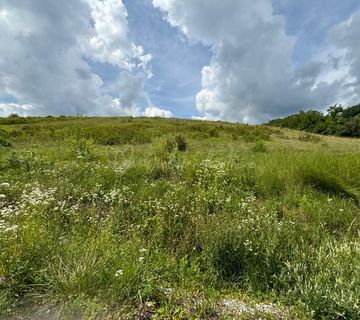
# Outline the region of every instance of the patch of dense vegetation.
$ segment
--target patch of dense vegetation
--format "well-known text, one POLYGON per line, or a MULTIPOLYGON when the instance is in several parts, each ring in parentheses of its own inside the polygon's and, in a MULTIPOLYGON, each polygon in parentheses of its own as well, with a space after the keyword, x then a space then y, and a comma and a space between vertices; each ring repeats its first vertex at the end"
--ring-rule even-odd
POLYGON ((359 140, 300 137, 267 127, 173 119, 125 118, 76 118, 33 118, 27 122, 0 124, 0 138, 8 142, 0 145, 0 317, 9 318, 24 301, 35 303, 66 303, 80 309, 84 319, 100 317, 171 319, 208 318, 219 316, 219 310, 213 302, 228 297, 254 302, 261 300, 270 301, 290 311, 289 318, 320 319, 360 319, 360 248, 359 244, 360 154, 359 140))
POLYGON ((360 104, 353 106, 345 109, 341 106, 336 105, 329 108, 327 114, 316 111, 303 112, 280 119, 276 119, 269 122, 270 125, 289 128, 291 129, 302 130, 314 133, 329 135, 352 137, 360 137, 360 104))

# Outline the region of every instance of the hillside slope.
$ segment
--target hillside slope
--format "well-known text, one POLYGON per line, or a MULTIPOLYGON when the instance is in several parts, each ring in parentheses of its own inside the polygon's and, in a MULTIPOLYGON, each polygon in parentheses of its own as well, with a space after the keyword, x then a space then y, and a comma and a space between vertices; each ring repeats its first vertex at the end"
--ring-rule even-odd
POLYGON ((228 304, 245 312, 229 318, 256 318, 266 312, 273 318, 356 319, 360 318, 360 248, 359 244, 360 210, 360 140, 317 135, 265 126, 252 126, 231 123, 149 118, 61 118, 21 118, 0 120, 0 275, 0 310, 4 319, 16 314, 22 304, 60 306, 56 318, 95 318, 154 319, 225 318, 228 304))

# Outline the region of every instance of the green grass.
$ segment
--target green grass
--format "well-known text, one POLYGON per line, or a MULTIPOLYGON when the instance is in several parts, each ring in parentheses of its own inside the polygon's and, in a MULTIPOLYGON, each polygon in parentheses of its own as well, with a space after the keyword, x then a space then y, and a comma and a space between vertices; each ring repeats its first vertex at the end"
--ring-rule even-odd
POLYGON ((218 312, 212 303, 228 297, 254 302, 271 301, 284 309, 291 308, 292 317, 308 319, 358 319, 360 315, 360 249, 359 245, 360 181, 360 141, 355 139, 303 136, 293 131, 220 122, 205 122, 175 119, 65 117, 0 119, 0 309, 6 319, 24 304, 64 304, 64 320, 69 312, 78 312, 85 318, 138 317, 140 312, 151 311, 155 319, 209 318, 218 312), (195 308, 188 301, 205 301, 195 308))

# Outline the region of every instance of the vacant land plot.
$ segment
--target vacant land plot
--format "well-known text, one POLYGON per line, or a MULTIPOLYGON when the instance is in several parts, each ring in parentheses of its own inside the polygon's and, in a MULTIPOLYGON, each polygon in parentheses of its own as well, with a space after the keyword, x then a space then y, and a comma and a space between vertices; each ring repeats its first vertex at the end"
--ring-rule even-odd
POLYGON ((125 118, 63 118, 0 118, 0 311, 5 320, 29 305, 32 311, 40 310, 57 318, 90 319, 135 318, 170 319, 226 318, 227 311, 237 313, 239 317, 252 318, 265 313, 271 318, 330 319, 360 319, 360 248, 359 244, 360 208, 360 140, 318 136, 270 127, 173 119, 125 118))

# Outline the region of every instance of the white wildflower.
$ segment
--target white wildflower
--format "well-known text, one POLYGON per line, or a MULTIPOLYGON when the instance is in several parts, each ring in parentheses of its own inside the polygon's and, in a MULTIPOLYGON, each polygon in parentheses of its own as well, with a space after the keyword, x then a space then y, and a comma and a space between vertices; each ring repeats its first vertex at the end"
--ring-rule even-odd
POLYGON ((16 225, 12 225, 14 226, 9 227, 4 230, 6 232, 15 232, 18 228, 18 226, 16 225))
POLYGON ((123 271, 124 270, 120 269, 116 271, 115 276, 116 277, 123 275, 123 271))

